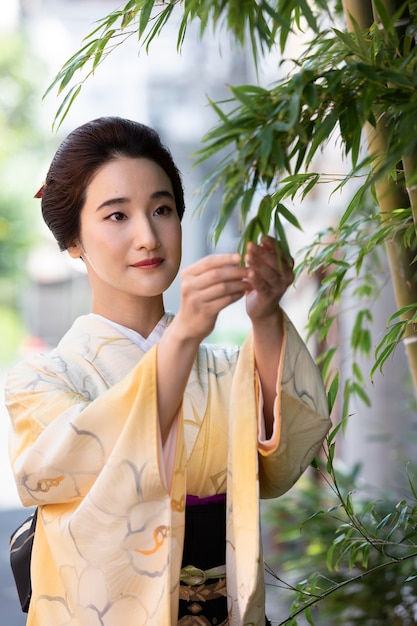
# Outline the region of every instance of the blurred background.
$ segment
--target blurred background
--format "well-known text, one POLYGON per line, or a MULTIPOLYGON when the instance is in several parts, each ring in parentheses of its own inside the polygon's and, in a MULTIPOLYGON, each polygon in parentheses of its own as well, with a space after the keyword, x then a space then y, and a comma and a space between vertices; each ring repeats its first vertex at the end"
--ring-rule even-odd
MULTIPOLYGON (((82 38, 93 29, 95 21, 120 5, 117 0, 8 0, 2 5, 0 16, 0 383, 2 395, 0 405, 0 576, 0 626, 19 626, 25 623, 9 568, 8 541, 13 529, 27 516, 16 494, 7 454, 8 417, 4 407, 3 392, 5 376, 14 362, 55 345, 77 316, 89 310, 89 290, 81 261, 76 263, 60 251, 40 218, 40 200, 32 198, 43 182, 51 158, 63 137, 79 124, 102 115, 120 115, 140 121, 156 128, 170 149, 183 175, 187 205, 184 221, 183 266, 214 250, 209 235, 216 204, 214 196, 202 216, 195 213, 201 182, 210 167, 209 163, 194 168, 192 155, 200 146, 202 136, 216 122, 206 97, 218 101, 228 97, 227 84, 270 83, 279 78, 278 59, 273 56, 262 65, 261 75, 256 78, 251 55, 234 48, 229 38, 218 33, 201 41, 191 25, 181 55, 176 52, 176 25, 170 23, 147 53, 139 51, 134 37, 114 52, 86 83, 59 131, 53 131, 52 125, 59 102, 54 91, 43 100, 44 93, 63 63, 80 47, 82 38)), ((404 355, 399 349, 392 363, 367 391, 372 398, 372 407, 360 407, 360 420, 352 420, 339 449, 340 458, 348 469, 360 465, 363 479, 373 486, 396 487, 405 477, 401 461, 406 458, 414 416, 414 408, 401 401, 407 394, 404 355)), ((304 232, 289 232, 289 238, 295 258, 311 235, 343 211, 350 189, 329 199, 327 190, 307 199, 299 216, 304 232)), ((284 307, 302 335, 317 285, 313 278, 301 277, 285 298, 284 307)), ((229 343, 240 343, 248 327, 242 302, 223 312, 212 340, 229 343)), ((390 311, 395 310, 391 287, 382 276, 380 301, 374 313, 375 335, 381 332, 390 311)), ((354 300, 339 324, 341 372, 350 368, 349 347, 344 345, 350 330, 355 304, 354 300)), ((216 250, 235 250, 239 239, 239 221, 231 219, 216 250)), ((323 171, 342 171, 345 167, 335 146, 322 159, 319 169, 323 171)), ((265 513, 265 540, 278 555, 280 550, 274 535, 274 518, 265 513)), ((268 613, 276 620, 285 615, 285 605, 271 595, 268 613)), ((175 312, 178 306, 177 286, 175 282, 166 297, 166 308, 175 312)), ((314 354, 319 349, 314 343, 309 346, 314 354)))

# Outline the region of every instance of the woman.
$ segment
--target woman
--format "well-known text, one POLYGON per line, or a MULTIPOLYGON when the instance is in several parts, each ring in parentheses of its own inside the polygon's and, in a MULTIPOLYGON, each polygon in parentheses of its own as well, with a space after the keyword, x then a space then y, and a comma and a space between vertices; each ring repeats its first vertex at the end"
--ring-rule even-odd
POLYGON ((121 626, 192 624, 265 624, 264 587, 257 498, 276 497, 288 490, 312 461, 329 427, 326 398, 320 375, 305 346, 277 304, 293 279, 292 266, 276 256, 275 242, 267 237, 248 246, 243 265, 237 253, 206 256, 182 272, 180 309, 175 317, 164 310, 163 294, 178 272, 181 255, 181 221, 184 205, 181 177, 170 155, 153 129, 121 118, 99 118, 74 130, 59 148, 51 164, 42 193, 42 214, 61 248, 85 263, 93 295, 92 312, 78 319, 53 351, 19 365, 9 374, 6 395, 12 424, 10 454, 20 496, 25 506, 38 505, 39 513, 32 557, 32 596, 28 617, 28 626, 121 626), (241 349, 222 349, 200 343, 212 331, 219 311, 244 296, 252 330, 241 349))

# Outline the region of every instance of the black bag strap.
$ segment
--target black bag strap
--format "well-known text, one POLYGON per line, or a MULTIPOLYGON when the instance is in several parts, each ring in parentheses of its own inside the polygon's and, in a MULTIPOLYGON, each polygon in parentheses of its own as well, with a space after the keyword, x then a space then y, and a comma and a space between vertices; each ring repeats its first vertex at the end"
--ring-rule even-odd
POLYGON ((21 607, 23 612, 28 612, 32 591, 30 570, 32 549, 36 526, 38 510, 37 507, 32 514, 15 530, 10 539, 10 562, 17 589, 21 607))

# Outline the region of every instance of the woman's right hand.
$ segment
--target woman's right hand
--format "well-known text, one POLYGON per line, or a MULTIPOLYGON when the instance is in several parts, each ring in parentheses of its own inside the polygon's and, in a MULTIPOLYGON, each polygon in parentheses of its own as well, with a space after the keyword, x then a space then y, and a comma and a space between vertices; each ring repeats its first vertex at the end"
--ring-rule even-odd
POLYGON ((213 330, 218 315, 221 310, 240 299, 248 289, 248 285, 245 280, 247 276, 247 269, 239 265, 242 256, 236 253, 228 254, 215 254, 207 256, 199 260, 184 270, 181 275, 181 300, 180 309, 175 318, 177 331, 189 339, 194 339, 199 342, 213 330))
POLYGON ((201 259, 183 271, 181 275, 181 301, 179 310, 161 338, 158 348, 157 371, 158 409, 162 441, 165 442, 182 401, 184 392, 200 343, 213 329, 219 312, 228 305, 240 299, 249 288, 246 279, 248 270, 238 265, 241 258, 238 253, 210 255, 201 259))

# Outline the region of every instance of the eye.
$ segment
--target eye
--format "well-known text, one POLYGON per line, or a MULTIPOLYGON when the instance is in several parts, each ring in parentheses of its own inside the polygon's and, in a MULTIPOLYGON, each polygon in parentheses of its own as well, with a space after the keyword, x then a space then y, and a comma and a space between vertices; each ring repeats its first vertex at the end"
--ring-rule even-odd
POLYGON ((125 219, 127 219, 125 214, 119 211, 117 211, 107 216, 107 218, 105 219, 112 221, 122 221, 125 219))
POLYGON ((155 209, 153 215, 160 216, 169 215, 173 210, 170 206, 164 205, 162 205, 155 209))

